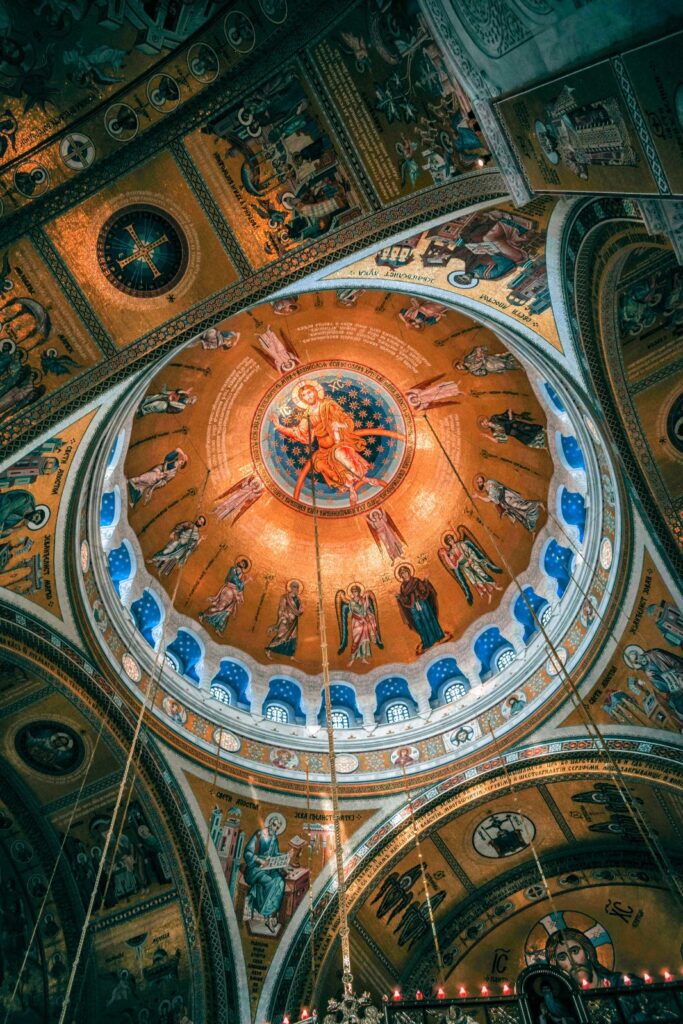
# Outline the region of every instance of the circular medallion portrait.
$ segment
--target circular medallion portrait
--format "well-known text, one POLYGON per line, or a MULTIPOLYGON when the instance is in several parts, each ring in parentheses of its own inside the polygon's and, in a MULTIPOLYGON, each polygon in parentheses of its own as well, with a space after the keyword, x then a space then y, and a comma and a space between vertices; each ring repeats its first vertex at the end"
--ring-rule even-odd
POLYGON ((82 764, 85 752, 82 739, 72 728, 65 724, 49 720, 40 720, 21 727, 15 737, 15 747, 18 754, 28 766, 43 774, 57 777, 70 774, 82 764))
POLYGON ((414 425, 406 401, 399 391, 382 375, 361 365, 335 360, 299 368, 296 352, 286 350, 278 355, 278 368, 286 376, 269 389, 257 409, 252 428, 252 452, 255 464, 268 489, 287 505, 309 514, 313 512, 314 500, 320 516, 353 516, 384 501, 396 488, 408 470, 414 449, 414 425))
POLYGON ((476 826, 473 836, 473 844, 477 852, 482 856, 495 859, 504 858, 526 850, 535 837, 536 829, 531 819, 515 812, 501 811, 488 816, 476 826))
POLYGON ((98 237, 97 254, 100 268, 110 283, 121 292, 139 298, 156 297, 169 291, 179 282, 186 270, 188 261, 188 247, 185 235, 177 221, 166 212, 149 204, 135 204, 119 210, 105 222, 98 237))

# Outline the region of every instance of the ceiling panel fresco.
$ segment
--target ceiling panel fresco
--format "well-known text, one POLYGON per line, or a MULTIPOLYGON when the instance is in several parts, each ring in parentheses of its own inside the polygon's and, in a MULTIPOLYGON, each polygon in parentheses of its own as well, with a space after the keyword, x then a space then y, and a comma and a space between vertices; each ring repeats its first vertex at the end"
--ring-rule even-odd
POLYGON ((405 283, 418 289, 425 285, 479 304, 485 309, 501 310, 514 322, 527 326, 561 353, 562 349, 551 306, 545 250, 548 223, 556 203, 552 199, 539 198, 520 209, 508 204, 502 204, 447 221, 395 244, 383 247, 358 261, 348 263, 328 276, 327 280, 366 281, 369 286, 377 287, 383 282, 405 283))
MULTIPOLYGON (((3 933, 0 1003, 11 1019, 57 1022, 72 968, 81 926, 104 850, 125 758, 114 715, 107 726, 84 702, 67 698, 49 670, 34 671, 25 660, 22 666, 4 656, 0 664, 3 773, 3 804, 0 815, 0 857, 3 861, 3 921, 12 923, 3 933), (16 977, 26 942, 37 921, 39 944, 13 1002, 10 978, 16 977)), ((196 980, 198 972, 209 968, 210 954, 200 954, 196 944, 197 924, 186 899, 192 844, 183 846, 166 794, 153 785, 141 760, 122 818, 118 820, 98 885, 93 916, 93 939, 84 965, 77 974, 69 1006, 78 1019, 92 1019, 99 1013, 116 1022, 142 1015, 142 1020, 160 1021, 172 1011, 196 1018, 224 1011, 226 982, 210 995, 196 980)))
POLYGON ((336 784, 355 991, 386 992, 499 990, 534 963, 600 987, 679 973, 683 935, 673 907, 680 889, 683 621, 673 565, 681 530, 680 272, 666 238, 649 235, 637 200, 613 194, 677 187, 676 37, 605 61, 585 48, 632 46, 666 23, 671 5, 644 13, 638 41, 632 0, 608 21, 602 0, 569 11, 535 0, 491 0, 490 4, 408 0, 311 5, 299 0, 182 3, 95 0, 8 0, 0 14, 0 756, 0 1008, 10 1024, 57 1024, 89 901, 93 909, 69 1016, 118 1024, 289 1024, 303 1005, 321 1010, 340 987, 339 923, 330 756, 323 695, 316 547, 330 660, 336 784), (500 115, 536 185, 566 191, 514 205, 523 176, 503 148, 498 168, 480 127, 501 143, 500 115), (626 84, 657 109, 661 134, 650 148, 626 84), (11 990, 32 932, 36 941, 14 998, 11 990))

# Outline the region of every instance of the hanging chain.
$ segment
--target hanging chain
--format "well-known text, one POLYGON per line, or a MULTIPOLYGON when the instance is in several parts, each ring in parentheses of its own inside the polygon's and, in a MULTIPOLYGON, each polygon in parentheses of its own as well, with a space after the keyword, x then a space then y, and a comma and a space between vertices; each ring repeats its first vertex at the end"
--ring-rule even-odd
POLYGON ((321 662, 325 703, 325 717, 329 757, 336 868, 340 922, 340 940, 342 956, 342 982, 345 996, 350 996, 353 991, 353 978, 351 968, 350 939, 348 919, 347 898, 344 874, 343 856, 334 734, 332 718, 328 645, 324 609, 324 596, 322 575, 317 502, 313 461, 312 435, 310 417, 308 416, 309 463, 310 467, 309 476, 311 482, 317 590, 317 608, 321 655, 321 662))
POLYGON ((311 993, 315 990, 316 955, 315 944, 315 930, 316 924, 315 920, 312 879, 313 875, 312 869, 313 865, 312 830, 309 756, 306 756, 306 793, 307 827, 308 846, 307 855, 308 881, 308 905, 311 933, 310 937, 311 959, 311 993))

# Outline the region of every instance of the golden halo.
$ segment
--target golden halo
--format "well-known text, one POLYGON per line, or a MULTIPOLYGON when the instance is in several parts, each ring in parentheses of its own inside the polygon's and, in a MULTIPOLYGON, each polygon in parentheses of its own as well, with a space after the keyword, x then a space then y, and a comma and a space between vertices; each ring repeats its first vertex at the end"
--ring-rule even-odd
POLYGON ((248 557, 244 555, 240 555, 235 558, 234 564, 236 565, 242 562, 246 563, 246 570, 247 572, 251 569, 252 563, 248 557))
POLYGON ((325 396, 324 390, 321 384, 317 381, 311 378, 303 378, 292 388, 291 399, 298 408, 303 409, 308 408, 308 404, 300 398, 301 391, 306 387, 313 388, 316 392, 319 401, 322 401, 325 396))
POLYGON ((303 593, 305 588, 303 583, 298 579, 294 578, 287 581, 286 586, 286 590, 289 591, 291 587, 294 583, 298 584, 299 589, 299 593, 303 593))
POLYGON ((453 537, 454 540, 457 544, 458 540, 457 533, 455 529, 448 529, 441 535, 441 544, 447 548, 446 539, 449 536, 453 537))
POLYGON ((409 571, 411 576, 415 575, 414 567, 409 563, 403 562, 396 566, 394 571, 394 575, 397 580, 400 580, 399 573, 402 568, 407 568, 409 571))
POLYGON ((358 587, 360 591, 360 595, 363 596, 365 589, 364 585, 357 581, 354 581, 347 585, 346 591, 349 595, 352 587, 358 587))

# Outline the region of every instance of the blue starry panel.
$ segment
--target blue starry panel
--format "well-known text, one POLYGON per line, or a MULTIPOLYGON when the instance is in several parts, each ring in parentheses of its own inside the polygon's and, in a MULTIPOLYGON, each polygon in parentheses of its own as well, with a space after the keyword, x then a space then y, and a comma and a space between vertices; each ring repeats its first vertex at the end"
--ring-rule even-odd
POLYGON ((577 492, 572 492, 563 486, 560 496, 560 509, 562 517, 566 524, 577 527, 580 542, 583 542, 586 522, 586 507, 583 495, 577 492))
POLYGON ((408 683, 405 678, 398 676, 391 676, 378 683, 376 687, 376 694, 377 706, 380 707, 390 699, 394 699, 403 698, 415 703, 413 698, 410 692, 408 683))
POLYGON ((474 652, 481 662, 480 680, 484 682, 500 669, 498 662, 502 655, 511 652, 514 656, 514 647, 500 632, 498 627, 490 627, 481 634, 475 641, 473 646, 474 652))
POLYGON ((558 598, 563 596, 570 582, 573 557, 571 549, 562 546, 553 538, 548 545, 543 562, 543 567, 548 576, 556 580, 558 598))
POLYGON ((118 596, 120 597, 120 587, 121 583, 131 578, 134 573, 134 564, 131 551, 127 542, 123 541, 119 547, 110 550, 107 555, 108 571, 114 587, 118 596))
POLYGON ((155 597, 149 590, 145 589, 141 597, 132 603, 130 609, 136 626, 148 644, 154 649, 155 645, 153 630, 161 623, 163 616, 163 610, 155 597))
POLYGON ((200 683, 198 669, 202 656, 202 649, 197 639, 187 630, 179 629, 174 640, 167 647, 167 653, 172 655, 179 667, 179 673, 196 684, 200 683))
POLYGON ((417 703, 411 694, 408 682, 405 678, 398 676, 390 676, 380 681, 375 688, 376 701, 375 717, 378 721, 383 709, 391 702, 399 700, 405 702, 409 711, 415 712, 417 708, 417 703))
POLYGON ((114 490, 103 493, 101 500, 99 521, 100 527, 105 528, 115 526, 120 514, 120 498, 117 487, 114 490))
POLYGON ((561 413, 566 413, 566 408, 557 392, 550 383, 546 382, 544 385, 545 390, 552 404, 557 411, 561 413))
POLYGON ((249 674, 245 668, 237 662, 229 659, 224 659, 220 661, 219 670, 211 681, 211 685, 218 684, 227 686, 234 696, 235 703, 250 709, 251 703, 248 693, 249 679, 249 674))
MULTIPOLYGON (((332 684, 330 687, 330 693, 331 705, 333 709, 346 710, 352 712, 355 716, 358 722, 362 722, 362 716, 357 704, 355 692, 353 688, 344 684, 332 684)), ((318 720, 320 724, 324 724, 325 720, 325 694, 323 690, 320 710, 318 716, 318 720)))
POLYGON ((114 466, 117 461, 122 448, 123 436, 124 436, 122 431, 114 440, 106 460, 106 468, 109 469, 114 466))
POLYGON ((523 590, 523 595, 518 596, 513 607, 513 614, 523 627, 523 641, 527 645, 540 630, 539 622, 544 622, 543 613, 549 606, 548 601, 536 594, 531 586, 526 586, 523 590))
POLYGON ((302 695, 301 688, 294 682, 290 680, 276 677, 270 680, 268 693, 263 705, 263 713, 265 713, 268 704, 272 702, 281 702, 288 705, 293 708, 297 718, 305 718, 305 713, 302 704, 302 695))
POLYGON ((586 471, 584 456, 581 448, 576 438, 572 435, 560 435, 560 441, 563 454, 567 464, 573 469, 586 471))
POLYGON ((431 690, 430 699, 436 699, 446 683, 452 680, 457 679, 467 682, 469 690, 469 684, 459 667, 455 658, 451 657, 444 657, 430 665, 426 674, 431 690))

